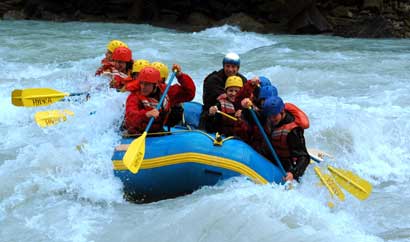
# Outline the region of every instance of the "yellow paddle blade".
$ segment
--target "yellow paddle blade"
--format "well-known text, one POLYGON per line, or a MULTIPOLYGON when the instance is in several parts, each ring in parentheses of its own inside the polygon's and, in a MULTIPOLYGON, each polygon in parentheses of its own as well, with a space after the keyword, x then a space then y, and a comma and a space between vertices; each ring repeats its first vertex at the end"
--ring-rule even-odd
POLYGON ((74 112, 69 110, 51 110, 47 111, 41 111, 36 113, 34 117, 37 124, 42 128, 54 125, 60 122, 66 121, 67 119, 67 115, 74 116, 74 112))
POLYGON ((327 188, 330 193, 332 197, 335 196, 339 198, 339 200, 343 201, 345 200, 345 196, 343 192, 340 188, 336 183, 334 179, 328 174, 323 174, 318 166, 314 167, 315 174, 319 177, 319 178, 323 185, 327 188))
POLYGON ((343 169, 333 167, 329 165, 328 169, 332 174, 335 178, 337 183, 341 186, 347 191, 360 200, 364 200, 368 198, 370 195, 372 191, 372 185, 367 181, 350 171, 342 170, 343 169))
POLYGON ((17 89, 12 91, 12 104, 16 106, 33 107, 42 106, 46 106, 51 104, 60 100, 66 96, 69 96, 69 93, 65 93, 57 91, 53 89, 47 88, 30 88, 22 90, 17 89))
POLYGON ((128 169, 133 173, 135 174, 138 172, 145 154, 145 140, 148 132, 144 132, 141 136, 136 139, 129 145, 127 150, 124 156, 123 157, 123 162, 128 169))

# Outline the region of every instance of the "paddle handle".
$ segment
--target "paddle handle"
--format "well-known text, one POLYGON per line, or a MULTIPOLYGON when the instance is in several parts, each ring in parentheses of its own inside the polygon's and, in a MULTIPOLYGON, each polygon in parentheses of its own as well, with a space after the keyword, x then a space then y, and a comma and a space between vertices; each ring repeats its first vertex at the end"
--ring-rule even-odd
MULTIPOLYGON (((170 87, 172 82, 175 77, 176 73, 176 71, 173 71, 170 78, 169 77, 168 83, 165 90, 164 91, 156 107, 157 111, 158 110, 160 109, 170 87)), ((148 132, 153 123, 155 118, 153 117, 151 117, 146 128, 144 132, 148 132)))
POLYGON ((283 167, 272 145, 263 128, 258 119, 254 110, 253 110, 251 106, 249 109, 253 118, 259 129, 263 137, 271 152, 274 157, 276 162, 284 176, 286 176, 286 172, 283 167))

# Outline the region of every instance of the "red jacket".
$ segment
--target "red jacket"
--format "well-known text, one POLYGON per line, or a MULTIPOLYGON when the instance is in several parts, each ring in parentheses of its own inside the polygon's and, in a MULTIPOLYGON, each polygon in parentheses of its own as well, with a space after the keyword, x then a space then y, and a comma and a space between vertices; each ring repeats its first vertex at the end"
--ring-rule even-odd
MULTIPOLYGON (((144 131, 149 120, 146 116, 146 112, 155 108, 154 107, 146 104, 151 101, 151 105, 158 102, 162 94, 166 87, 166 84, 159 84, 159 91, 150 96, 150 100, 146 97, 140 94, 138 82, 134 81, 129 83, 127 86, 127 90, 133 90, 126 100, 125 125, 129 133, 141 133, 144 131)), ((165 99, 160 112, 160 117, 155 120, 150 130, 152 132, 162 131, 163 126, 170 107, 183 102, 191 101, 195 97, 196 88, 194 83, 190 76, 182 72, 181 75, 177 77, 179 84, 175 84, 171 86, 165 99)))
POLYGON ((257 85, 253 85, 251 81, 249 79, 245 84, 240 90, 236 96, 235 100, 234 105, 236 109, 243 109, 241 105, 241 101, 246 98, 250 98, 252 102, 253 100, 254 102, 254 94, 255 90, 257 87, 257 85))
POLYGON ((110 83, 110 87, 113 88, 120 89, 126 85, 128 83, 132 81, 132 77, 124 73, 120 72, 119 72, 115 70, 113 73, 113 77, 110 83))
POLYGON ((109 61, 105 58, 101 61, 101 63, 102 65, 98 68, 95 74, 95 76, 101 75, 104 72, 112 72, 114 68, 114 63, 109 61))

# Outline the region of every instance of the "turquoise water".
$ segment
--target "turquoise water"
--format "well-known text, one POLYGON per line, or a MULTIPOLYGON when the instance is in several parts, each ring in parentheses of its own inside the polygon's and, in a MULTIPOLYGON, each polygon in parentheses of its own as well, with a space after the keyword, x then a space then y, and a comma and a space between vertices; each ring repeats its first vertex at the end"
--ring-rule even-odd
POLYGON ((228 25, 195 33, 183 33, 146 25, 91 23, 62 23, 19 21, 0 21, 0 65, 3 71, 0 80, 0 167, 0 241, 410 241, 410 224, 408 203, 410 199, 410 157, 409 152, 410 134, 410 79, 408 73, 410 66, 410 40, 347 39, 325 36, 266 35, 244 32, 228 25), (286 101, 294 103, 306 111, 311 120, 311 127, 305 132, 308 145, 330 152, 336 158, 328 161, 332 165, 353 171, 373 184, 375 190, 368 200, 360 202, 348 194, 345 202, 336 202, 336 207, 330 210, 325 204, 330 200, 326 190, 316 185, 318 181, 312 169, 308 169, 303 182, 290 192, 277 185, 260 186, 241 178, 230 180, 216 187, 206 187, 188 196, 146 205, 134 205, 123 200, 120 181, 113 176, 111 158, 113 148, 119 141, 120 137, 116 130, 122 119, 126 94, 116 92, 108 88, 106 79, 93 75, 104 55, 106 44, 112 39, 120 39, 127 43, 133 51, 134 59, 159 60, 169 65, 179 63, 185 72, 191 75, 197 85, 196 101, 201 101, 203 78, 210 72, 221 68, 222 56, 229 51, 235 51, 241 55, 241 72, 249 78, 255 75, 266 75, 278 87, 279 93, 286 101), (11 106, 10 97, 12 90, 31 87, 47 87, 66 92, 90 91, 92 97, 87 103, 59 102, 47 107, 27 108, 11 106), (37 126, 33 118, 36 111, 70 108, 76 115, 64 123, 45 129, 37 126), (78 144, 83 144, 83 153, 75 149, 78 144))

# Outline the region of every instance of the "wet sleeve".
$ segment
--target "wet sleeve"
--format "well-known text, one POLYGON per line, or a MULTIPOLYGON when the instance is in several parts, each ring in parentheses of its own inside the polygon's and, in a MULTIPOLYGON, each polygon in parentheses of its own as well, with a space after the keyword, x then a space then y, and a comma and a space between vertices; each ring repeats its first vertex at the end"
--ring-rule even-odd
POLYGON ((304 173, 304 172, 309 164, 310 160, 310 158, 306 148, 304 135, 303 133, 303 129, 299 128, 294 128, 288 135, 287 139, 291 158, 290 171, 294 176, 294 177, 297 181, 304 173))

